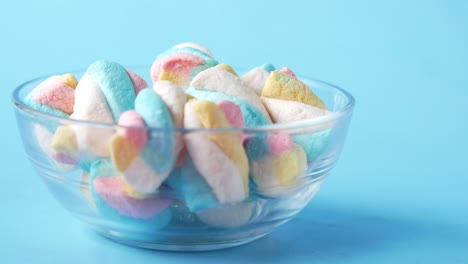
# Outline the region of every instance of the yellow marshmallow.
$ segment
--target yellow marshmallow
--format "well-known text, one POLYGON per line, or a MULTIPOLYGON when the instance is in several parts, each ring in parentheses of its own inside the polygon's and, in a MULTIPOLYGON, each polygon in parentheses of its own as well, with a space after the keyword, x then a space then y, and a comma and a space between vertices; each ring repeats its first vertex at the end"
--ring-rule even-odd
POLYGON ((62 126, 57 129, 52 139, 52 141, 51 145, 53 150, 64 153, 68 155, 75 156, 77 155, 78 148, 76 135, 72 127, 62 126))
POLYGON ((181 75, 176 72, 164 70, 162 70, 159 75, 158 80, 163 80, 170 81, 175 84, 179 86, 181 86, 185 85, 188 81, 187 79, 186 81, 186 77, 181 75))
POLYGON ((279 71, 273 71, 269 76, 262 91, 262 96, 271 98, 288 100, 295 101, 310 105, 326 110, 326 107, 323 101, 312 92, 308 86, 299 80, 283 72, 279 71))
MULTIPOLYGON (((248 176, 249 166, 247 157, 238 133, 234 132, 226 132, 212 133, 210 132, 207 137, 216 144, 233 162, 238 169, 243 181, 246 194, 248 191, 248 176)), ((198 101, 192 105, 193 109, 196 112, 200 122, 204 128, 226 128, 231 126, 223 112, 215 103, 208 101, 198 101)))
POLYGON ((220 64, 214 67, 219 68, 232 74, 238 77, 238 75, 232 67, 226 64, 220 64))
POLYGON ((306 155, 303 149, 298 145, 294 144, 291 150, 281 154, 275 157, 274 164, 276 175, 277 180, 281 186, 289 186, 295 184, 295 180, 303 174, 305 169, 307 165, 307 160, 306 155))
POLYGON ((78 84, 78 82, 73 74, 69 73, 68 73, 58 76, 61 82, 65 83, 68 86, 74 89, 75 89, 78 84))
MULTIPOLYGON (((120 173, 125 171, 139 155, 138 151, 134 145, 126 139, 120 135, 116 135, 112 137, 110 145, 111 151, 111 156, 113 163, 115 167, 120 173)), ((119 179, 125 192, 131 197, 137 199, 142 199, 147 197, 148 195, 142 193, 137 191, 131 186, 123 179, 122 174, 119 174, 119 179)))
POLYGON ((131 164, 135 158, 139 155, 138 151, 134 145, 122 136, 118 135, 114 135, 111 140, 110 144, 111 152, 111 157, 114 164, 116 168, 119 172, 125 171, 131 164))

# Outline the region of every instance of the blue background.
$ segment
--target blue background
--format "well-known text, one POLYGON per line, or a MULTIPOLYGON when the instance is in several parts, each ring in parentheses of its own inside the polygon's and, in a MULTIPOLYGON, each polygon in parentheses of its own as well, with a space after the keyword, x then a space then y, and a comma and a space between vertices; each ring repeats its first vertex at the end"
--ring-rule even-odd
POLYGON ((402 1, 214 1, 147 1, 118 3, 86 0, 69 3, 62 1, 17 1, 0 2, 0 100, 2 188, 0 194, 0 253, 2 263, 66 263, 129 263, 217 263, 221 260, 226 262, 325 263, 468 263, 468 109, 468 1, 402 1), (220 61, 251 67, 270 61, 279 66, 288 66, 298 73, 329 81, 345 88, 355 96, 357 104, 345 147, 337 166, 317 196, 298 217, 267 236, 245 246, 220 251, 201 253, 177 253, 142 250, 114 243, 89 231, 60 206, 47 191, 27 160, 18 135, 10 99, 12 90, 21 83, 36 76, 86 67, 96 59, 105 58, 125 64, 150 64, 158 53, 173 45, 185 41, 194 41, 208 46, 220 61))

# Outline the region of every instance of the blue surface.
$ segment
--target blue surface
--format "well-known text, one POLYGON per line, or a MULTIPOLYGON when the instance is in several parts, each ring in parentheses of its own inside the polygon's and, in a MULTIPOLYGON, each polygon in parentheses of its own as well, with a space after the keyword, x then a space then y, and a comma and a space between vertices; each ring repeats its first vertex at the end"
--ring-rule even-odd
POLYGON ((72 4, 61 1, 39 1, 1 1, 0 6, 0 65, 2 141, 0 150, 3 189, 0 193, 0 250, 2 263, 127 263, 199 263, 239 262, 310 263, 468 263, 468 126, 467 122, 468 80, 468 1, 306 1, 287 1, 283 5, 265 1, 192 1, 181 8, 180 1, 152 2, 143 0, 138 6, 131 1, 119 4, 85 0, 72 4), (95 60, 103 58, 126 64, 148 64, 162 51, 174 44, 187 40, 199 42, 209 47, 220 62, 251 67, 270 61, 279 67, 285 65, 299 73, 329 81, 348 89, 357 98, 357 106, 346 145, 339 163, 318 195, 299 216, 270 235, 247 245, 227 250, 203 253, 172 253, 136 249, 116 244, 87 230, 62 208, 47 191, 27 160, 20 141, 10 100, 11 91, 19 84, 36 76, 86 67, 95 60), (203 6, 197 6, 192 2, 201 2, 203 6))

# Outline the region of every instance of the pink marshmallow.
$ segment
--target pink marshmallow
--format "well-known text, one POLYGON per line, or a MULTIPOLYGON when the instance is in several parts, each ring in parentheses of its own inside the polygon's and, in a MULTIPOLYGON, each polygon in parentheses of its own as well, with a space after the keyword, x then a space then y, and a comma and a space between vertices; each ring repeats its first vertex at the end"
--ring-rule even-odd
POLYGON ((240 107, 236 104, 230 101, 221 101, 216 104, 221 108, 221 109, 224 113, 226 117, 233 127, 237 127, 237 128, 245 126, 242 113, 240 107))
POLYGON ((121 214, 136 218, 147 219, 152 217, 169 207, 172 202, 169 200, 156 198, 138 199, 132 198, 125 193, 121 182, 117 176, 113 177, 106 177, 96 178, 93 182, 94 188, 97 194, 113 208, 117 210, 121 214))
POLYGON ((270 152, 274 154, 280 154, 290 150, 293 144, 293 140, 291 136, 287 134, 272 134, 274 135, 269 135, 267 138, 268 145, 270 146, 270 152))
POLYGON ((143 89, 148 87, 148 85, 146 81, 134 72, 128 69, 126 69, 127 72, 129 76, 134 87, 135 93, 135 95, 139 95, 137 94, 143 89))
POLYGON ((70 87, 64 83, 60 82, 53 82, 47 86, 42 89, 36 94, 34 95, 33 100, 44 105, 47 105, 53 108, 60 110, 65 113, 69 114, 73 113, 74 101, 75 100, 74 95, 74 88, 70 87))
POLYGON ((138 112, 134 110, 131 110, 123 112, 119 119, 118 124, 125 127, 119 131, 119 134, 134 144, 135 147, 139 150, 143 148, 147 142, 148 138, 144 120, 138 112))
POLYGON ((293 71, 289 68, 287 67, 283 67, 280 71, 289 75, 292 77, 297 78, 297 77, 293 71))
MULTIPOLYGON (((216 104, 221 108, 221 109, 224 113, 230 124, 234 127, 238 128, 245 127, 245 125, 240 107, 236 104, 230 101, 221 101, 216 104)), ((241 142, 244 142, 248 137, 248 136, 242 133, 240 136, 241 142)))
POLYGON ((151 68, 151 76, 153 83, 158 81, 160 73, 164 70, 168 70, 169 71, 174 72, 182 76, 187 76, 191 74, 193 67, 200 65, 204 63, 203 59, 195 55, 186 53, 176 53, 169 56, 157 59, 153 64, 151 68))

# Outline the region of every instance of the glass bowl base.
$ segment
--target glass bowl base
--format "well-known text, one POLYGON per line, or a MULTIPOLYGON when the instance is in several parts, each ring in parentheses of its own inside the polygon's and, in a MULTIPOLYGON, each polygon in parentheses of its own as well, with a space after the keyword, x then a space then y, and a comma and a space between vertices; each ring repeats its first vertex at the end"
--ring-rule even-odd
POLYGON ((111 230, 110 231, 98 230, 94 229, 97 233, 113 241, 129 246, 142 248, 146 249, 168 251, 185 251, 189 252, 200 251, 207 251, 216 250, 234 247, 246 244, 253 241, 258 239, 270 233, 270 232, 250 237, 234 240, 219 241, 215 241, 209 242, 210 241, 201 242, 195 241, 191 242, 187 242, 177 241, 172 243, 164 241, 150 241, 146 242, 133 240, 127 238, 119 235, 115 232, 111 230))

